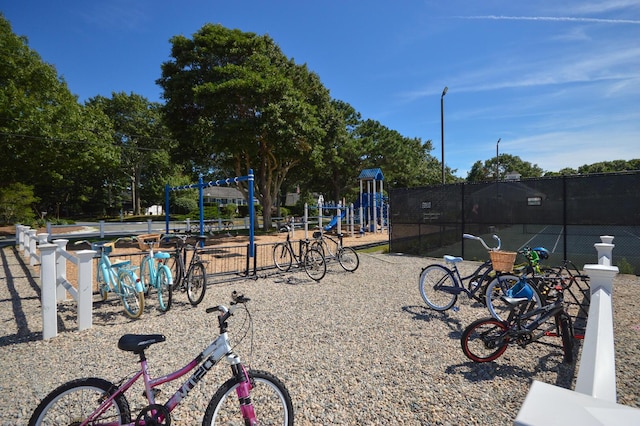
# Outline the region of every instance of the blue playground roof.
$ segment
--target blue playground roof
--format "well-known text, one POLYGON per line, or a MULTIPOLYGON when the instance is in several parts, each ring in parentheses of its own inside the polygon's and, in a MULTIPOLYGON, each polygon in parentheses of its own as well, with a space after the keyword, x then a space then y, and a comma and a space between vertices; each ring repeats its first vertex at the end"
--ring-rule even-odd
POLYGON ((374 169, 368 169, 362 170, 358 178, 360 180, 375 180, 377 181, 384 180, 384 177, 382 172, 380 168, 376 168, 374 169))

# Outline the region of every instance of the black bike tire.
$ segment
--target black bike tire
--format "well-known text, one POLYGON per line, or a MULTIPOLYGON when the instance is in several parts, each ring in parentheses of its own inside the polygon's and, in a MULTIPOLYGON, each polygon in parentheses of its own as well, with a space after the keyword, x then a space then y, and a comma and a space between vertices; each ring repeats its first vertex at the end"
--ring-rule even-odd
POLYGON ((356 271, 359 265, 359 258, 356 250, 350 247, 343 247, 339 249, 337 256, 340 264, 345 271, 352 272, 356 271), (346 258, 356 259, 352 263, 346 262, 345 259, 346 258), (346 257, 344 256, 346 252, 346 257))
POLYGON ((159 308, 162 312, 166 312, 170 309, 172 304, 172 300, 173 286, 171 282, 170 275, 171 273, 168 267, 164 265, 161 265, 158 267, 156 280, 158 286, 157 290, 158 294, 159 308))
POLYGON ((304 269, 309 277, 316 281, 320 281, 326 274, 326 260, 322 252, 316 249, 310 248, 305 253, 303 261, 304 269))
POLYGON ((568 314, 562 313, 557 315, 556 320, 557 324, 559 324, 559 330, 561 337, 562 341, 563 355, 563 362, 568 363, 572 363, 574 359, 574 334, 571 319, 568 314))
POLYGON ((508 326, 503 322, 499 321, 494 318, 484 318, 475 321, 465 328, 461 337, 461 346, 464 354, 473 361, 480 363, 493 361, 502 355, 507 349, 509 342, 509 337, 505 338, 501 345, 497 346, 495 351, 488 356, 481 356, 473 352, 469 345, 470 339, 476 339, 476 330, 483 326, 490 325, 502 330, 501 333, 507 330, 508 326))
MULTIPOLYGON (((77 390, 90 389, 101 392, 101 394, 113 395, 118 390, 117 386, 110 382, 103 379, 92 377, 72 380, 59 386, 47 395, 39 404, 34 411, 29 421, 29 426, 38 426, 42 424, 45 417, 49 412, 62 397, 77 390)), ((121 424, 126 424, 131 422, 131 416, 129 404, 124 394, 120 394, 114 398, 115 406, 118 410, 119 420, 121 424)), ((83 413, 90 413, 99 406, 96 403, 96 407, 83 408, 83 413)), ((101 398, 92 398, 93 403, 101 398)), ((75 414, 72 420, 77 420, 75 414)))
POLYGON ((200 262, 193 264, 189 271, 186 279, 187 291, 187 295, 188 299, 192 306, 197 306, 203 299, 205 295, 207 283, 206 273, 206 269, 203 263, 200 262), (199 277, 201 286, 201 292, 194 296, 194 292, 191 290, 195 287, 193 285, 195 277, 199 277))
MULTIPOLYGON (((513 308, 501 299, 504 294, 503 290, 497 285, 502 280, 508 280, 512 287, 521 279, 518 276, 509 274, 502 274, 497 276, 487 284, 485 292, 485 303, 491 316, 499 321, 506 321, 508 314, 513 308)), ((537 283, 528 282, 533 292, 532 298, 527 307, 521 310, 521 314, 540 308, 545 304, 545 300, 539 291, 537 283)), ((529 321, 535 321, 540 315, 529 318, 529 321)))
POLYGON ((181 251, 177 250, 176 252, 171 254, 171 256, 167 260, 165 264, 170 270, 172 275, 173 281, 173 290, 177 290, 180 286, 183 280, 184 276, 182 265, 181 251))
POLYGON ((440 284, 445 282, 447 287, 459 287, 451 270, 441 265, 433 264, 423 269, 420 275, 419 282, 419 291, 424 302, 432 309, 439 311, 446 311, 455 305, 458 295, 454 293, 443 291, 439 291, 433 287, 433 296, 431 298, 427 293, 427 289, 432 287, 433 282, 426 283, 428 275, 435 274, 435 282, 440 284), (440 296, 444 302, 436 301, 435 294, 440 296))
MULTIPOLYGON (((286 387, 278 378, 271 374, 263 371, 255 370, 250 370, 249 375, 257 384, 261 383, 270 386, 272 390, 277 391, 278 396, 281 400, 284 416, 284 421, 283 425, 290 426, 294 425, 294 411, 291 397, 286 387)), ((203 420, 203 425, 214 425, 218 424, 214 418, 218 411, 220 405, 223 404, 228 396, 235 398, 235 402, 234 413, 237 409, 238 417, 238 423, 242 420, 240 408, 235 389, 239 383, 238 379, 234 377, 228 380, 220 386, 213 396, 208 405, 203 420)), ((259 396, 254 394, 255 388, 251 392, 251 400, 254 405, 258 418, 260 415, 260 411, 264 412, 259 405, 259 396)))
POLYGON ((290 270, 292 264, 293 256, 289 247, 286 243, 280 242, 275 245, 273 251, 273 258, 275 266, 281 271, 285 272, 290 270))

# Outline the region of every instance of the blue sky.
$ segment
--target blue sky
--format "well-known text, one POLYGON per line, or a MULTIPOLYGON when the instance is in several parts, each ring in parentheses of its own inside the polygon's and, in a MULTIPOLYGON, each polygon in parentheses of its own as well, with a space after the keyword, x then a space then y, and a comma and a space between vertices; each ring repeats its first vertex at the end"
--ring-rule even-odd
POLYGON ((497 139, 500 153, 510 153, 550 171, 602 161, 640 158, 640 3, 636 0, 585 0, 518 2, 504 0, 468 1, 399 1, 209 0, 137 0, 83 1, 4 0, 0 7, 16 34, 28 37, 29 46, 55 67, 81 102, 99 94, 110 98, 112 92, 134 92, 154 101, 162 101, 159 87, 155 84, 162 62, 169 59, 171 36, 190 36, 209 22, 260 34, 269 34, 280 46, 284 54, 317 73, 334 98, 350 103, 365 119, 374 119, 408 137, 417 137, 434 142, 433 156, 441 158, 441 95, 445 85, 449 89, 444 98, 445 163, 464 178, 474 162, 495 157, 497 139))

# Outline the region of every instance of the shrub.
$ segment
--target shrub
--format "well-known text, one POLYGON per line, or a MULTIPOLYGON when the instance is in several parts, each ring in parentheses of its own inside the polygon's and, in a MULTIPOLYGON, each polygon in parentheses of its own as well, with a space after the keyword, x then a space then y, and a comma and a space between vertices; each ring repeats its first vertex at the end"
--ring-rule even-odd
POLYGON ((634 274, 635 270, 635 268, 632 264, 628 262, 626 258, 623 257, 623 258, 618 261, 616 266, 618 267, 620 275, 621 274, 634 274))
POLYGON ((0 224, 4 225, 9 224, 21 223, 27 225, 32 225, 35 220, 35 215, 32 206, 40 200, 34 195, 33 187, 20 183, 16 183, 0 189, 0 224))

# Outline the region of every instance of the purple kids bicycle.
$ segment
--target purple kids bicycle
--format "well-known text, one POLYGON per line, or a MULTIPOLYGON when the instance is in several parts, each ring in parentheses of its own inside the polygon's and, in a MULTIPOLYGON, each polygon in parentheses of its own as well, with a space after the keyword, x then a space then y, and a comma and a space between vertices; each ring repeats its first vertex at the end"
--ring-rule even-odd
POLYGON ((270 373, 246 368, 231 346, 227 332, 227 320, 240 305, 245 308, 249 299, 234 291, 230 307, 218 306, 206 309, 207 313, 218 312, 219 336, 191 362, 175 372, 156 378, 151 378, 145 352, 151 345, 165 341, 165 336, 160 334, 126 334, 119 339, 118 349, 139 355, 140 369, 129 378, 117 385, 101 378, 86 378, 73 380, 58 387, 43 399, 32 415, 28 425, 104 425, 171 426, 171 413, 211 369, 224 358, 231 367, 232 377, 220 386, 211 399, 204 414, 202 425, 234 424, 255 425, 293 425, 294 418, 292 400, 284 384, 270 373), (128 400, 125 395, 142 376, 144 383, 144 395, 149 403, 133 419, 128 400), (163 404, 156 402, 157 386, 176 380, 195 369, 187 381, 163 404))

